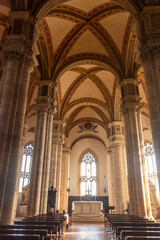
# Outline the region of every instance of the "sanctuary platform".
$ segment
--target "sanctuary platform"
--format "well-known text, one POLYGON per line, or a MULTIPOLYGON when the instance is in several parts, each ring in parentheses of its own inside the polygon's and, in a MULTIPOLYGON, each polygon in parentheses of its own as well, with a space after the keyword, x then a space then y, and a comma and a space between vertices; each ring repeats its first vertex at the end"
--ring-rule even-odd
POLYGON ((72 221, 98 221, 103 222, 104 220, 104 214, 102 213, 103 207, 103 202, 99 201, 75 201, 73 202, 72 203, 72 221))

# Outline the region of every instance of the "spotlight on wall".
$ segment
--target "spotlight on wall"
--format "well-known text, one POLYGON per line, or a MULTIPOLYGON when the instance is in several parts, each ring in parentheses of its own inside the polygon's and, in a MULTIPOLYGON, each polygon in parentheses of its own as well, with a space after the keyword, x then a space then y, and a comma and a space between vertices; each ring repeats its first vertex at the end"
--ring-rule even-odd
POLYGON ((106 195, 107 191, 106 186, 103 190, 103 191, 106 195))
POLYGON ((70 192, 70 188, 68 187, 66 191, 67 191, 69 195, 70 192))

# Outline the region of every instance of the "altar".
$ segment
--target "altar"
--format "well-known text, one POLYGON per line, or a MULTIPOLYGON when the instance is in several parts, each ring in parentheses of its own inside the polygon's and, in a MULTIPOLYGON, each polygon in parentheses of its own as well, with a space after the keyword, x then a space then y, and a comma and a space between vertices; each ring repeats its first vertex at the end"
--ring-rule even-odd
POLYGON ((103 208, 103 202, 99 201, 75 201, 73 202, 72 203, 72 221, 104 221, 104 216, 102 212, 103 208))

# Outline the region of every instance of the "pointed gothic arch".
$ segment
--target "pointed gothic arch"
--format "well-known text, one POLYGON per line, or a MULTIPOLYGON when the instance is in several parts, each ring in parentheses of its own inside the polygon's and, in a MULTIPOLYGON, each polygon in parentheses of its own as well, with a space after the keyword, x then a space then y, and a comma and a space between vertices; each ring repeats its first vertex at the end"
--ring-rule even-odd
MULTIPOLYGON (((93 157, 95 161, 96 165, 96 174, 95 179, 94 176, 90 176, 93 177, 93 179, 90 179, 92 181, 96 181, 96 193, 93 191, 95 194, 92 194, 92 193, 93 192, 88 192, 92 195, 97 195, 97 191, 99 184, 99 160, 97 154, 90 148, 86 148, 80 155, 78 161, 78 171, 80 179, 79 184, 79 192, 81 196, 83 195, 87 195, 88 186, 87 185, 87 181, 86 183, 87 177, 88 176, 82 176, 81 173, 81 167, 82 161, 87 154, 89 153, 91 158, 93 157), (81 182, 83 182, 83 180, 86 184, 85 189, 85 194, 82 194, 81 189, 81 182)), ((90 191, 91 191, 90 187, 89 190, 90 191)), ((89 175, 88 177, 89 179, 89 175)))
MULTIPOLYGON (((67 0, 49 0, 46 2, 45 0, 45 3, 41 4, 38 9, 35 13, 35 17, 40 20, 54 7, 60 4, 67 2, 67 0)), ((139 13, 139 9, 136 3, 132 0, 113 0, 114 3, 116 3, 120 5, 130 13, 131 15, 135 16, 139 13)))

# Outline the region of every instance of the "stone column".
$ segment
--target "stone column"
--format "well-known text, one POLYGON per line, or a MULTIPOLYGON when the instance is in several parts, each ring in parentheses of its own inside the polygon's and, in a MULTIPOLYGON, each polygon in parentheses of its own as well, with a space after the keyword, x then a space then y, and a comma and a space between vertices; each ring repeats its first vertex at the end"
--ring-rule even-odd
POLYGON ((160 189, 160 80, 159 82, 160 76, 160 27, 159 29, 160 21, 160 6, 158 5, 156 6, 146 6, 141 13, 137 19, 137 35, 139 42, 140 59, 144 70, 145 81, 147 96, 148 103, 150 115, 151 124, 154 148, 156 159, 157 170, 159 185, 160 189))
POLYGON ((41 198, 41 205, 40 214, 46 214, 47 210, 48 192, 49 185, 50 169, 51 155, 52 139, 52 135, 53 117, 53 109, 51 109, 48 114, 48 118, 46 132, 46 143, 44 157, 44 162, 43 177, 42 181, 41 198))
POLYGON ((56 168, 56 191, 57 189, 56 198, 56 210, 60 210, 60 197, 61 181, 61 175, 62 159, 62 150, 64 141, 63 138, 63 126, 62 121, 58 120, 57 123, 58 145, 57 161, 56 168))
POLYGON ((69 186, 68 183, 69 185, 69 172, 70 156, 70 150, 66 148, 63 148, 62 153, 62 161, 61 178, 61 182, 60 199, 60 212, 63 212, 63 210, 67 210, 68 208, 68 194, 67 190, 69 186))
POLYGON ((60 210, 60 198, 61 182, 61 176, 62 160, 62 154, 63 144, 63 140, 61 139, 59 139, 58 150, 57 163, 57 167, 56 182, 56 187, 57 191, 56 196, 56 210, 60 210))
POLYGON ((112 168, 112 179, 113 183, 114 199, 116 213, 123 213, 123 212, 127 207, 128 196, 127 175, 127 170, 125 152, 124 134, 123 131, 123 123, 120 121, 114 121, 109 125, 110 133, 109 142, 110 140, 110 148, 112 152, 112 158, 111 162, 112 168))
POLYGON ((50 188, 52 185, 55 189, 56 187, 56 182, 57 166, 57 161, 58 151, 58 147, 59 131, 58 122, 59 121, 55 120, 53 122, 53 127, 52 144, 52 151, 51 156, 50 171, 50 175, 49 184, 50 188))
POLYGON ((36 101, 37 103, 37 117, 35 134, 33 154, 32 167, 31 175, 30 188, 27 210, 28 216, 35 216, 41 214, 42 212, 47 213, 47 204, 48 194, 47 196, 49 185, 49 175, 50 159, 51 151, 52 129, 52 123, 53 119, 52 108, 53 103, 52 99, 52 95, 53 89, 51 81, 45 81, 41 81, 38 92, 38 97, 36 101))
POLYGON ((0 145, 0 193, 1 191, 0 200, 0 209, 1 223, 10 224, 15 217, 16 211, 16 202, 18 191, 20 170, 21 164, 20 160, 21 146, 21 142, 27 98, 29 79, 32 68, 32 51, 25 52, 23 42, 21 37, 17 37, 16 42, 13 36, 6 36, 6 42, 3 47, 3 51, 6 57, 6 62, 4 70, 3 79, 3 87, 1 99, 0 112, 0 139, 2 140, 0 145))
POLYGON ((114 172, 114 168, 112 163, 113 161, 113 156, 112 158, 113 153, 112 152, 112 148, 109 147, 107 150, 108 153, 107 156, 108 154, 107 159, 107 168, 108 172, 107 170, 108 182, 108 188, 109 202, 109 206, 115 206, 115 200, 114 185, 114 176, 113 178, 114 172))
POLYGON ((143 144, 142 126, 140 120, 141 103, 140 105, 141 98, 139 96, 137 81, 134 79, 124 79, 122 85, 122 111, 124 119, 125 132, 126 150, 127 157, 128 177, 129 190, 130 204, 130 213, 138 216, 147 217, 152 217, 147 214, 151 213, 151 208, 149 198, 149 189, 146 183, 145 178, 144 160, 142 154, 142 142, 143 144))

